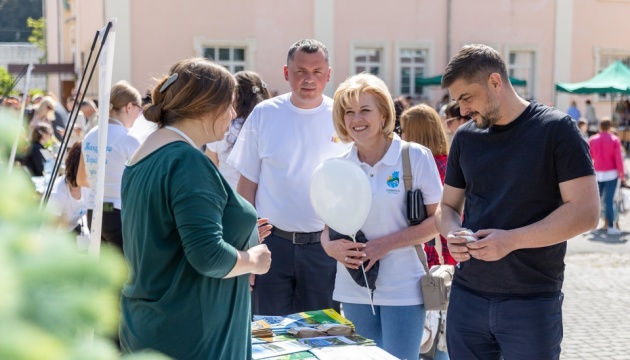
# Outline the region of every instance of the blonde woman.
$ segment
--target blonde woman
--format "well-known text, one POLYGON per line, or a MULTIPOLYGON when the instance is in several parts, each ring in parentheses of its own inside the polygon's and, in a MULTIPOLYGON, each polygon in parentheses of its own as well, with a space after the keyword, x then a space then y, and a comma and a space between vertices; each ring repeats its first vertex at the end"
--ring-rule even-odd
POLYGON ((395 111, 391 96, 384 82, 376 76, 369 74, 358 74, 344 81, 334 93, 333 120, 337 132, 343 142, 354 142, 352 149, 346 157, 364 170, 371 184, 372 192, 372 205, 366 222, 360 229, 368 240, 364 247, 349 240, 330 240, 327 227, 322 234, 322 244, 327 254, 338 261, 333 299, 342 302, 345 316, 354 323, 358 333, 375 340, 377 344, 400 359, 417 359, 425 315, 419 280, 425 273, 414 247, 435 237, 437 233, 433 216, 442 191, 439 175, 430 151, 421 145, 411 143, 409 147, 414 189, 421 189, 428 217, 418 225, 408 226, 406 214, 406 193, 403 181, 402 147, 403 141, 393 132, 395 124, 395 111), (376 315, 372 314, 369 298, 365 289, 356 284, 345 268, 358 269, 362 263, 366 263, 366 271, 377 261, 379 261, 379 271, 373 296, 376 315))

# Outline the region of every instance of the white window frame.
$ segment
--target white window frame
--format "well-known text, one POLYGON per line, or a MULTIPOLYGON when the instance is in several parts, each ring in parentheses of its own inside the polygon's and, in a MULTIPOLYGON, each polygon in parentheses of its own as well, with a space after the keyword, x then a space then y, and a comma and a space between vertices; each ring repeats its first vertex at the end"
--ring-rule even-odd
MULTIPOLYGON (((434 47, 432 43, 428 42, 395 42, 395 55, 396 61, 395 74, 395 91, 392 92, 392 96, 407 95, 415 96, 415 94, 405 94, 401 93, 402 87, 401 70, 405 65, 401 64, 400 51, 408 49, 411 50, 425 50, 427 54, 426 54, 424 70, 424 77, 429 77, 437 75, 434 69, 433 59, 434 53, 434 47)), ((433 101, 435 91, 431 91, 426 87, 421 95, 423 99, 420 100, 429 100, 433 101)))
MULTIPOLYGON (((510 67, 509 58, 511 52, 529 52, 533 53, 533 69, 531 69, 529 77, 526 79, 527 83, 526 89, 529 91, 524 95, 528 98, 537 99, 540 93, 540 75, 542 67, 542 63, 541 48, 536 45, 505 45, 503 55, 504 60, 509 74, 510 67)), ((519 87, 515 87, 515 89, 520 95, 519 87)))
POLYGON ((356 50, 361 49, 376 49, 381 50, 381 62, 379 76, 386 84, 389 84, 390 70, 390 50, 387 42, 369 41, 354 41, 350 43, 349 59, 350 63, 349 74, 351 76, 356 74, 356 68, 357 64, 354 58, 358 55, 356 50))
POLYGON ((228 67, 228 68, 232 73, 235 65, 243 65, 245 70, 249 70, 255 68, 254 60, 255 48, 255 42, 253 39, 241 40, 229 40, 215 39, 204 37, 195 37, 193 40, 193 45, 196 56, 200 57, 204 57, 204 49, 213 47, 214 48, 243 48, 245 51, 245 61, 227 61, 213 60, 217 63, 228 67))

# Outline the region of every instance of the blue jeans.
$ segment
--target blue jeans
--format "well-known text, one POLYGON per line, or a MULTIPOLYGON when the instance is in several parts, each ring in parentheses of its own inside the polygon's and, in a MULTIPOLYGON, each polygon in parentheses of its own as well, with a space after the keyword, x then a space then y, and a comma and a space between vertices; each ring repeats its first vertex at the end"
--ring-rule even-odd
POLYGON ((484 296, 469 291, 454 283, 451 289, 448 311, 446 336, 449 355, 452 359, 472 359, 497 360, 503 358, 511 360, 528 359, 552 360, 559 359, 563 334, 562 317, 562 292, 552 296, 534 296, 526 298, 515 298, 484 296))
POLYGON ((598 182, 599 193, 601 198, 604 194, 604 201, 606 218, 608 222, 608 227, 610 228, 614 227, 615 223, 614 201, 614 197, 616 190, 618 179, 608 181, 598 182))
POLYGON ((376 315, 372 314, 371 305, 343 303, 344 316, 354 324, 358 334, 375 341, 377 345, 396 357, 401 359, 414 360, 418 359, 421 340, 424 327, 425 312, 424 305, 400 306, 374 306, 376 315))
POLYGON ((436 350, 434 357, 434 360, 449 360, 449 356, 448 353, 444 352, 440 350, 436 350))

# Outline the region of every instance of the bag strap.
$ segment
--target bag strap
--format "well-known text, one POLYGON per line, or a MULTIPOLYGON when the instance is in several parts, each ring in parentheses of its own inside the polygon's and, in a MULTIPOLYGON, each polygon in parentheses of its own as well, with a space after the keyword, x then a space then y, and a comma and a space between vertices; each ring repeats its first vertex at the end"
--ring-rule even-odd
MULTIPOLYGON (((402 149, 403 171, 403 177, 405 188, 407 192, 411 190, 412 184, 412 175, 410 162, 409 151, 409 142, 403 141, 402 149)), ((421 245, 414 245, 417 255, 423 266, 426 274, 430 276, 425 253, 421 245)))
POLYGON ((402 149, 403 171, 403 178, 405 186, 405 189, 407 192, 411 190, 412 184, 412 175, 410 162, 409 151, 409 142, 403 141, 402 149))

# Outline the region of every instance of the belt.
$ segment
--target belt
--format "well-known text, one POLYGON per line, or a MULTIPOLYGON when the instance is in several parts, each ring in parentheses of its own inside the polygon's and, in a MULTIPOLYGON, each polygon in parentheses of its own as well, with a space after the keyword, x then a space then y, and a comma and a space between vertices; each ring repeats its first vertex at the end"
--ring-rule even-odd
POLYGON ((272 234, 281 238, 292 241, 295 245, 303 245, 307 244, 320 243, 320 236, 322 231, 306 233, 300 232, 288 232, 280 229, 275 226, 272 230, 272 234))

